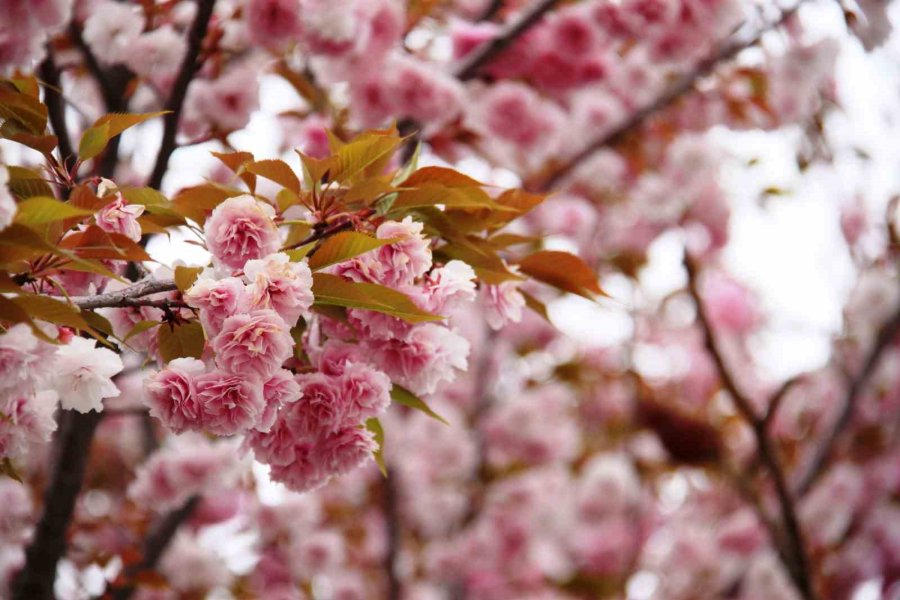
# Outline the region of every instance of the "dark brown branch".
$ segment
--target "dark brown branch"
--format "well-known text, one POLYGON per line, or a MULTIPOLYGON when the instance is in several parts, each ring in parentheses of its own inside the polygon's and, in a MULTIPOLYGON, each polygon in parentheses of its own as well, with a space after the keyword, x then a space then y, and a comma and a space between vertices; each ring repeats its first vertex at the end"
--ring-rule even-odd
POLYGON ((785 554, 781 555, 790 576, 804 600, 815 600, 817 596, 813 586, 808 555, 801 526, 797 517, 794 501, 788 488, 785 476, 768 432, 765 416, 758 416, 749 397, 742 392, 725 360, 715 336, 713 328, 699 289, 699 277, 697 264, 685 253, 684 265, 688 275, 688 290, 696 306, 697 322, 703 334, 706 348, 713 361, 722 384, 731 397, 738 411, 752 428, 757 445, 757 450, 761 464, 768 473, 775 489, 784 529, 785 554))
POLYGON ((713 73, 718 66, 732 59, 744 50, 758 44, 766 33, 781 26, 797 12, 801 6, 809 0, 799 0, 790 8, 784 9, 777 18, 762 25, 751 35, 747 37, 736 34, 717 46, 690 71, 685 73, 653 100, 633 113, 624 121, 612 130, 590 143, 544 180, 536 186, 541 191, 547 191, 554 188, 574 171, 577 166, 600 149, 616 144, 624 140, 627 135, 638 128, 650 117, 671 106, 683 96, 693 90, 698 81, 713 73))
POLYGON ((165 107, 170 112, 165 115, 163 136, 155 164, 147 185, 155 189, 159 189, 168 166, 168 162, 176 147, 176 136, 184 103, 189 86, 199 67, 199 57, 213 11, 215 0, 198 0, 198 8, 196 17, 189 32, 187 40, 188 46, 187 51, 165 107))
POLYGON ((481 69, 516 41, 523 34, 540 21, 544 15, 558 4, 560 0, 537 0, 517 19, 508 25, 501 33, 472 52, 459 66, 455 71, 456 77, 462 81, 466 81, 472 79, 478 75, 481 69))
POLYGON ((153 294, 173 291, 178 289, 174 280, 161 280, 147 279, 121 290, 92 296, 75 296, 68 299, 75 305, 84 310, 89 310, 106 307, 116 307, 154 305, 155 301, 135 302, 135 300, 153 294))
POLYGON ((883 354, 900 332, 900 307, 881 328, 873 345, 868 354, 858 375, 851 379, 847 388, 840 413, 815 453, 809 464, 808 468, 800 479, 797 488, 797 495, 802 496, 806 494, 824 471, 841 436, 853 418, 858 401, 868 382, 878 365, 883 354))
POLYGON ((45 488, 42 517, 37 525, 33 538, 26 551, 25 565, 13 583, 12 600, 53 600, 55 596, 53 590, 58 562, 65 552, 67 545, 67 530, 73 514, 77 497, 83 484, 93 434, 102 417, 102 413, 92 412, 84 414, 65 410, 61 415, 58 455, 49 485, 45 488))
POLYGON ((52 48, 48 44, 46 57, 39 67, 39 75, 44 84, 44 100, 48 110, 48 115, 54 134, 57 138, 60 158, 67 173, 71 173, 77 159, 74 151, 66 124, 65 109, 61 91, 60 73, 55 61, 52 48))
POLYGON ((382 500, 386 532, 386 550, 383 567, 387 578, 387 585, 386 596, 387 600, 399 600, 402 596, 402 585, 397 572, 397 560, 399 553, 402 534, 401 530, 398 492, 397 487, 396 475, 389 471, 387 476, 382 478, 382 500))
POLYGON ((156 525, 144 541, 141 561, 126 568, 124 574, 126 583, 120 587, 113 588, 109 594, 113 600, 128 600, 135 591, 135 577, 146 571, 154 569, 178 530, 193 514, 200 501, 200 496, 192 496, 181 507, 166 514, 156 525))

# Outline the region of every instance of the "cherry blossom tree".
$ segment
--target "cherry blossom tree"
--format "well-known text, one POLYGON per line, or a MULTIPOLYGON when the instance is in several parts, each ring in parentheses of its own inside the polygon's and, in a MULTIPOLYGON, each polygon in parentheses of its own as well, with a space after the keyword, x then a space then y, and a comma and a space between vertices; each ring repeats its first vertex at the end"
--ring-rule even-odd
MULTIPOLYGON (((409 0, 39 0, 4 0, 0 30, 0 482, 0 591, 13 600, 253 598, 276 599, 650 599, 835 600, 900 594, 900 286, 897 279, 900 208, 895 189, 859 190, 830 211, 850 273, 841 318, 818 365, 781 376, 762 364, 760 344, 776 317, 750 281, 729 270, 735 252, 762 252, 769 241, 733 244, 738 206, 727 176, 737 163, 719 139, 789 136, 798 178, 843 173, 850 159, 867 161, 865 150, 843 146, 832 132, 843 117, 838 65, 845 54, 876 61, 890 49, 889 3, 882 0, 409 0), (561 332, 561 314, 578 306, 618 314, 628 333, 603 343, 603 322, 588 316, 561 332), (662 294, 654 283, 661 248, 678 281, 662 294), (840 24, 824 36, 816 27, 823 19, 840 24)), ((759 210, 786 201, 789 191, 770 185, 759 210)))

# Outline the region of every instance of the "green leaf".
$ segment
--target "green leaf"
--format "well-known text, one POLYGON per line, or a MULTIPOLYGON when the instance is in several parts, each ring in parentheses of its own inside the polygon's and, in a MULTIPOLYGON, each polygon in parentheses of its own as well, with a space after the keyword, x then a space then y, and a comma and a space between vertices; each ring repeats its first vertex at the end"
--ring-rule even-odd
POLYGON ((394 402, 422 412, 431 417, 449 426, 449 423, 445 419, 434 411, 420 398, 408 390, 394 383, 391 390, 391 397, 394 402))
POLYGON ((160 357, 167 363, 177 358, 190 357, 199 359, 202 355, 205 343, 205 339, 202 327, 199 322, 193 321, 185 324, 166 325, 160 326, 157 333, 158 344, 160 357))
POLYGON ((578 257, 567 252, 543 250, 530 255, 519 262, 519 267, 522 272, 534 279, 548 284, 561 290, 579 295, 592 300, 598 295, 606 295, 599 284, 596 274, 578 257))
POLYGON ((138 322, 137 322, 125 336, 122 341, 126 342, 133 337, 161 325, 161 321, 143 320, 138 322))
POLYGON ((339 263, 396 241, 396 239, 378 239, 362 233, 354 232, 340 232, 323 241, 309 259, 309 267, 314 270, 321 269, 331 265, 339 263))
POLYGON ((78 308, 66 302, 54 299, 48 296, 32 294, 22 294, 10 299, 21 308, 32 318, 89 332, 96 333, 84 318, 78 308))
POLYGON ((383 428, 380 422, 377 418, 373 417, 366 420, 365 425, 366 429, 373 433, 374 439, 378 446, 373 452, 373 456, 383 476, 387 478, 387 469, 384 457, 384 443, 385 437, 383 428))
POLYGON ((19 125, 26 131, 36 135, 42 135, 46 130, 48 118, 48 109, 38 98, 26 93, 22 93, 15 85, 8 81, 1 81, 0 86, 0 118, 5 122, 13 121, 19 125))
POLYGON ((83 133, 79 146, 79 158, 84 161, 94 158, 103 151, 110 140, 127 129, 148 120, 165 114, 171 111, 158 111, 160 112, 135 114, 115 113, 102 116, 89 128, 83 133))
POLYGON ((422 186, 428 184, 435 184, 446 188, 463 187, 471 187, 480 188, 485 185, 470 177, 450 168, 436 166, 429 166, 417 170, 404 180, 401 186, 409 188, 422 186))
POLYGON ((13 120, 6 120, 0 127, 0 137, 22 144, 44 154, 49 154, 55 149, 58 144, 58 137, 48 134, 39 134, 31 133, 17 121, 13 120))
POLYGON ((192 286, 204 268, 200 267, 196 267, 176 266, 174 272, 174 279, 178 290, 184 293, 192 286))
POLYGON ((381 167, 385 165, 401 141, 399 137, 381 132, 369 132, 360 136, 348 143, 337 149, 333 158, 329 176, 332 181, 347 182, 367 170, 376 171, 381 167))
POLYGON ((75 217, 83 217, 92 215, 93 211, 85 210, 47 196, 33 196, 18 204, 14 222, 31 227, 64 220, 75 217))
POLYGON ((308 256, 315 246, 315 242, 311 242, 297 248, 284 251, 289 257, 290 261, 295 262, 299 262, 308 256))
POLYGON ((411 189, 401 189, 391 209, 393 211, 397 210, 439 205, 449 208, 489 208, 495 210, 513 210, 496 204, 484 190, 479 187, 448 187, 441 183, 430 182, 411 189))
POLYGON ((105 148, 111 138, 110 131, 110 127, 108 123, 101 123, 93 126, 84 131, 80 140, 78 150, 79 158, 83 161, 89 160, 100 154, 105 148))
POLYGON ((14 166, 8 166, 9 176, 9 180, 8 185, 11 191, 18 199, 23 200, 35 196, 44 196, 51 197, 54 195, 51 187, 44 179, 42 174, 34 170, 26 168, 14 166))
POLYGON ((312 290, 317 304, 326 304, 381 312, 411 322, 435 321, 443 319, 443 317, 423 311, 408 297, 400 292, 377 284, 352 282, 335 275, 318 272, 313 274, 313 285, 312 290))

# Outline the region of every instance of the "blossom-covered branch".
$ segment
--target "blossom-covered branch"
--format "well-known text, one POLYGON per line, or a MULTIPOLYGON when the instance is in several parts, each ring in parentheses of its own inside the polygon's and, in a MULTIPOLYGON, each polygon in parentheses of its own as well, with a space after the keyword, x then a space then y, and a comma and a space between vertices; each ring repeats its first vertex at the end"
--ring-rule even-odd
POLYGON ((729 366, 725 362, 724 354, 719 344, 699 288, 699 275, 697 263, 685 252, 684 264, 688 277, 688 290, 695 304, 698 324, 703 332, 705 345, 715 365, 720 379, 741 414, 753 431, 758 454, 762 464, 770 476, 777 496, 786 543, 785 565, 801 596, 806 600, 813 600, 817 597, 810 568, 810 564, 803 533, 797 516, 795 504, 767 428, 766 418, 757 415, 752 402, 740 389, 729 366))
POLYGON ((699 61, 693 69, 681 75, 658 96, 634 112, 611 130, 587 145, 571 157, 562 165, 555 168, 547 178, 537 182, 536 188, 545 191, 555 189, 582 163, 600 149, 617 144, 647 121, 652 116, 668 108, 694 89, 698 82, 711 74, 724 63, 734 58, 743 51, 758 44, 765 34, 785 24, 809 0, 798 0, 794 5, 781 11, 778 17, 761 25, 749 35, 739 32, 713 48, 709 55, 699 61))
POLYGON ((801 498, 809 491, 823 473, 842 435, 852 420, 859 399, 865 390, 883 355, 900 333, 900 308, 899 308, 879 330, 874 343, 866 356, 858 374, 850 378, 841 406, 840 412, 815 452, 803 474, 798 481, 796 495, 801 498))

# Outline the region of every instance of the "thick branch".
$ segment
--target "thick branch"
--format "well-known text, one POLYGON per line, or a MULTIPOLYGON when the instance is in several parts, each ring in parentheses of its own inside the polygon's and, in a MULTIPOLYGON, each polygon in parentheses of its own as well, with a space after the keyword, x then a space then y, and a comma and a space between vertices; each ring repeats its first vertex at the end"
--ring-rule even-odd
POLYGON ((128 600, 135 591, 134 581, 135 577, 146 571, 154 569, 181 525, 190 518, 200 501, 200 496, 192 496, 179 508, 170 512, 159 521, 144 541, 141 561, 125 569, 124 576, 127 583, 121 587, 113 588, 110 594, 112 600, 128 600))
POLYGON ((213 11, 215 0, 198 0, 198 8, 196 17, 188 35, 188 48, 165 108, 170 112, 164 117, 164 130, 161 144, 154 168, 147 185, 155 189, 159 189, 168 166, 169 159, 176 147, 176 136, 184 103, 189 86, 199 67, 199 57, 203 43, 213 11))
POLYGON ((805 495, 823 472, 842 434, 850 423, 854 415, 856 406, 871 376, 876 369, 884 353, 900 332, 900 306, 894 314, 881 328, 874 344, 868 354, 858 375, 851 379, 845 394, 841 411, 834 423, 815 453, 797 487, 797 496, 805 495))
POLYGON ((710 74, 721 64, 732 59, 744 50, 758 44, 764 34, 779 27, 792 17, 807 0, 797 0, 796 4, 782 11, 777 18, 762 25, 749 37, 736 34, 717 46, 690 71, 681 76, 658 96, 635 112, 615 128, 589 144, 571 158, 538 186, 541 191, 547 191, 554 188, 564 179, 569 176, 576 167, 598 150, 619 143, 631 132, 638 128, 651 116, 671 106, 684 95, 693 90, 697 82, 710 74))
POLYGON ((121 290, 92 296, 75 296, 70 298, 71 302, 83 310, 88 310, 106 307, 117 307, 155 305, 156 301, 135 302, 135 300, 153 294, 177 290, 177 286, 174 280, 161 280, 147 279, 121 290))
POLYGON ((102 417, 101 413, 91 412, 84 414, 68 411, 61 413, 60 444, 51 480, 45 490, 43 504, 43 514, 37 526, 32 540, 26 551, 25 565, 13 583, 12 600, 51 600, 55 598, 53 590, 58 562, 65 552, 67 545, 67 530, 73 514, 77 497, 81 489, 88 461, 91 442, 94 432, 102 417))
POLYGON ((49 118, 54 134, 57 138, 60 158, 67 173, 71 173, 77 158, 73 149, 66 124, 65 111, 61 90, 60 72, 55 62, 52 49, 48 44, 46 57, 39 67, 39 74, 44 84, 45 94, 44 98, 48 111, 49 118))
POLYGON ((697 322, 703 332, 706 349, 714 361, 721 382, 732 398, 738 410, 751 427, 755 436, 760 462, 769 474, 775 489, 784 528, 784 540, 789 557, 782 555, 782 559, 797 589, 805 600, 813 600, 817 597, 814 591, 806 546, 792 497, 788 488, 785 477, 767 429, 767 422, 764 416, 758 416, 750 399, 740 389, 728 365, 716 339, 713 327, 700 293, 697 266, 686 253, 684 263, 688 276, 688 290, 696 306, 697 322))

